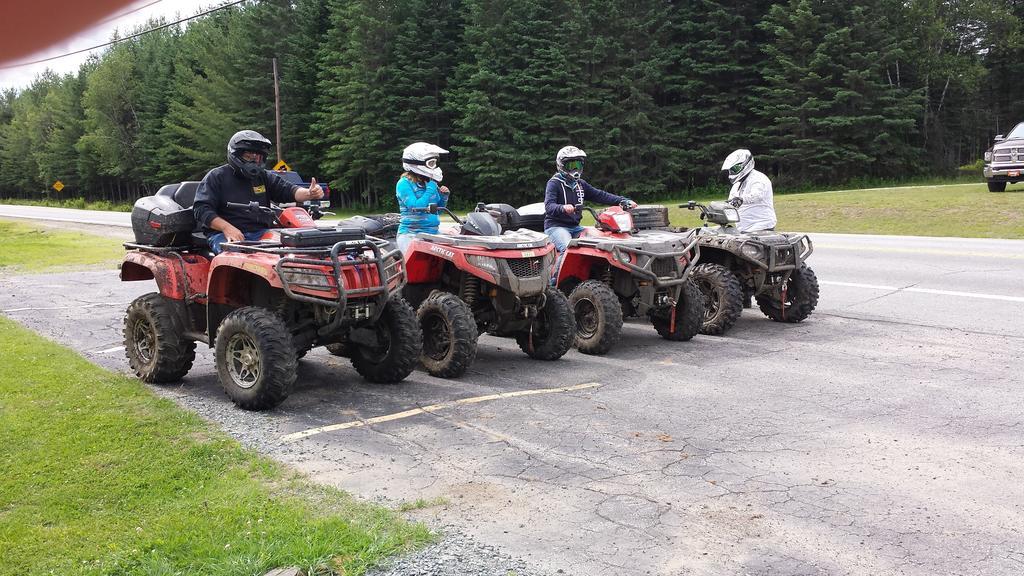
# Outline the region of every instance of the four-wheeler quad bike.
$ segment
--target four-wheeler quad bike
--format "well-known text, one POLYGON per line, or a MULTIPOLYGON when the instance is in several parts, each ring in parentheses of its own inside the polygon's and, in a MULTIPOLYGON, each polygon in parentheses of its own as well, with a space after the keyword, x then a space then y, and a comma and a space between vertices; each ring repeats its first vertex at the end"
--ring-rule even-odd
POLYGON ((401 254, 386 249, 386 242, 366 235, 362 229, 316 227, 314 219, 320 217, 319 206, 272 208, 251 204, 272 230, 259 242, 223 243, 223 253, 213 256, 201 232, 197 232, 191 209, 198 182, 187 182, 163 187, 156 195, 138 200, 132 214, 136 242, 128 243, 120 274, 123 281, 156 279, 159 291, 137 298, 127 309, 124 331, 126 352, 131 369, 145 382, 162 383, 180 380, 192 366, 197 340, 215 348, 215 361, 220 383, 231 400, 242 409, 265 410, 280 404, 292 390, 296 377, 297 359, 317 344, 344 343, 357 372, 371 382, 388 383, 403 380, 414 368, 421 349, 421 333, 414 311, 399 294, 406 280, 401 254))
POLYGON ((462 375, 476 357, 478 333, 514 337, 522 350, 530 357, 543 360, 557 360, 571 348, 575 327, 567 298, 550 284, 555 255, 554 246, 545 234, 528 231, 503 231, 482 203, 463 220, 447 209, 433 205, 423 210, 432 213, 445 212, 459 224, 456 229, 436 234, 417 233, 405 253, 407 283, 403 294, 417 309, 423 333, 422 365, 434 376, 455 377, 462 375))
POLYGON ((624 316, 648 316, 660 336, 668 340, 683 341, 690 340, 698 333, 703 315, 703 301, 689 276, 700 254, 695 234, 686 235, 652 232, 642 236, 632 234, 635 230, 630 212, 623 206, 613 206, 598 213, 586 206, 578 205, 577 209, 589 210, 596 222, 594 227, 586 227, 580 237, 570 241, 557 274, 557 286, 569 296, 576 323, 575 343, 580 352, 591 354, 606 354, 619 339, 624 316))
POLYGON ((680 206, 693 210, 699 208, 705 225, 699 229, 698 240, 701 252, 701 263, 696 266, 693 277, 705 300, 705 311, 701 334, 722 335, 737 322, 746 301, 753 296, 762 312, 776 322, 801 322, 811 314, 818 302, 819 288, 815 273, 804 263, 813 250, 811 239, 805 234, 781 233, 772 231, 741 233, 734 224, 739 221, 738 211, 728 203, 717 201, 704 205, 691 201, 680 206))

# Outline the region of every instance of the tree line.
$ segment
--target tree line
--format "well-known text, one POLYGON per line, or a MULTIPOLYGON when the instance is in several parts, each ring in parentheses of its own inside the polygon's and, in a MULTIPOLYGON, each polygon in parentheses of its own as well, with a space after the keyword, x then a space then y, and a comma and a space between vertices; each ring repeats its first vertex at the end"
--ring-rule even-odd
POLYGON ((224 161, 226 141, 237 129, 253 128, 274 139, 273 57, 279 60, 283 158, 300 173, 330 182, 335 201, 347 206, 392 207, 402 147, 420 139, 453 151, 443 164, 447 181, 460 199, 525 203, 539 200, 558 148, 572 143, 590 154, 585 177, 597 186, 638 199, 678 196, 717 181, 722 160, 733 148, 748 147, 779 188, 948 173, 981 157, 992 136, 1023 120, 1024 0, 863 0, 851 3, 822 0, 633 0, 266 0, 241 5, 115 44, 70 75, 43 74, 30 87, 0 93, 0 197, 35 198, 49 196, 130 201, 166 183, 198 178, 224 161), (49 188, 58 179, 67 187, 61 193, 49 188))

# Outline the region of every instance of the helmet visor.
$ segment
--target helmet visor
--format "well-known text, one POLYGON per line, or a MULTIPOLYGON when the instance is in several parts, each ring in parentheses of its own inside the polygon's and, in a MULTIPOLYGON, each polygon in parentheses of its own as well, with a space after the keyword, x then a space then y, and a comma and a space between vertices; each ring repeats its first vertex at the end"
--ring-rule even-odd
POLYGON ((584 159, 569 159, 563 162, 566 170, 571 171, 581 171, 584 166, 584 159))
POLYGON ((421 165, 427 168, 432 170, 438 167, 438 157, 434 157, 423 160, 417 160, 413 159, 403 158, 403 162, 414 165, 421 165))
POLYGON ((735 176, 741 173, 745 167, 745 163, 741 162, 733 165, 728 169, 730 175, 735 176))

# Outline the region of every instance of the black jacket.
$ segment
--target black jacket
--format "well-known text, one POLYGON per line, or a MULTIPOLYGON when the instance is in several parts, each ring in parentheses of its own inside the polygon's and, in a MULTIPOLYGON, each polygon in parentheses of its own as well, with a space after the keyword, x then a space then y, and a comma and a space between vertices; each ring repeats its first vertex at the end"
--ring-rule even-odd
POLYGON ((225 164, 209 171, 199 185, 193 206, 194 216, 208 235, 216 233, 210 226, 210 222, 218 215, 243 232, 251 232, 267 228, 267 223, 261 221, 258 214, 247 209, 228 207, 227 202, 248 204, 254 200, 264 206, 269 206, 271 201, 278 203, 289 203, 295 201, 295 192, 299 187, 286 181, 276 174, 265 170, 260 184, 254 184, 229 165, 225 164))

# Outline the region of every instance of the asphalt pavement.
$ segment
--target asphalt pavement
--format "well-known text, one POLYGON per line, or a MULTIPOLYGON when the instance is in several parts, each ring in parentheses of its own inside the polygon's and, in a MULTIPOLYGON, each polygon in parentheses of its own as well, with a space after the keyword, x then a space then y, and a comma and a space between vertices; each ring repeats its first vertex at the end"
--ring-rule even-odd
MULTIPOLYGON (((960 574, 1015 575, 1024 572, 1024 406, 1021 393, 1024 353, 1024 241, 814 234, 815 252, 809 260, 822 285, 817 311, 804 324, 778 324, 749 309, 729 335, 676 343, 661 340, 646 322, 628 321, 621 344, 604 358, 571 353, 557 362, 529 361, 512 341, 484 336, 476 364, 463 379, 443 381, 418 370, 402 384, 383 386, 364 383, 346 361, 317 350, 300 363, 300 386, 277 410, 261 414, 236 410, 218 388, 209 350, 201 347, 196 365, 182 384, 152 388, 220 425, 240 440, 322 481, 385 504, 440 498, 440 503, 411 514, 435 525, 448 525, 525 562, 537 572, 579 575, 669 574, 960 574)), ((0 311, 115 371, 127 371, 120 336, 121 315, 132 298, 155 289, 151 282, 119 283, 115 269, 0 278, 0 311)))

